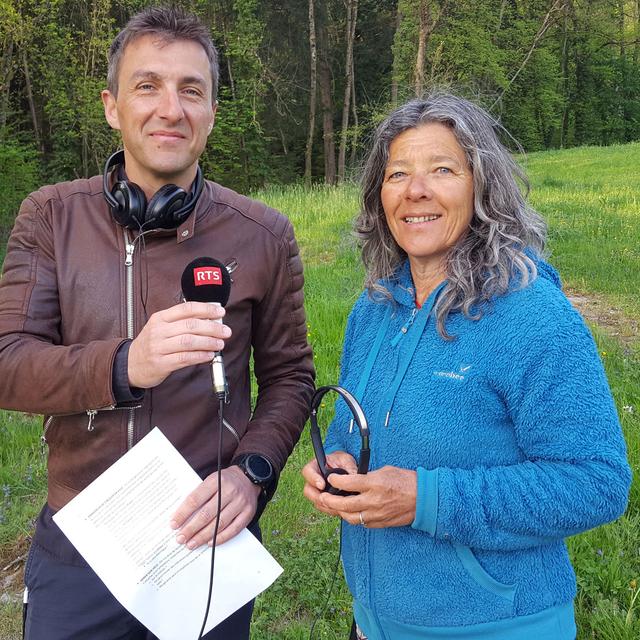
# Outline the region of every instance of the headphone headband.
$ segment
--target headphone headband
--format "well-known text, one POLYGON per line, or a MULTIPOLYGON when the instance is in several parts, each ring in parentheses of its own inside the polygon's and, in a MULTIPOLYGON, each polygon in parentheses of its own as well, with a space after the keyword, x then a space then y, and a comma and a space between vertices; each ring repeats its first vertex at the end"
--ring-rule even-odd
POLYGON ((112 154, 106 162, 103 174, 103 193, 115 220, 124 227, 137 230, 143 227, 147 230, 158 228, 164 228, 169 229, 178 227, 184 222, 193 210, 203 189, 204 181, 201 169, 198 165, 193 187, 189 193, 174 185, 164 185, 153 197, 147 206, 145 194, 140 187, 134 183, 126 180, 117 180, 111 188, 109 184, 109 173, 115 167, 124 166, 124 150, 119 150, 112 154), (182 205, 176 209, 176 203, 182 205))
POLYGON ((342 469, 336 469, 327 465, 326 456, 317 419, 317 412, 323 398, 328 392, 333 391, 342 397, 351 412, 353 421, 357 425, 361 439, 361 448, 357 468, 358 474, 364 474, 368 472, 370 457, 370 446, 369 441, 370 433, 366 417, 360 405, 354 396, 341 386, 327 385, 317 389, 312 397, 310 419, 312 444, 319 469, 326 483, 326 491, 336 495, 348 495, 347 493, 336 489, 329 484, 327 478, 332 473, 347 473, 342 469))

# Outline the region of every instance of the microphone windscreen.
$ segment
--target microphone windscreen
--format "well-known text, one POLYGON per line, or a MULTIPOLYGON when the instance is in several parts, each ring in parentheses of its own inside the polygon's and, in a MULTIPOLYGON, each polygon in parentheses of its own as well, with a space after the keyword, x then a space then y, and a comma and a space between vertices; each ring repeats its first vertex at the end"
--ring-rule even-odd
POLYGON ((229 298, 231 283, 231 277, 225 266, 221 262, 209 257, 198 257, 186 266, 181 278, 181 285, 183 296, 186 301, 213 302, 225 306, 229 298))

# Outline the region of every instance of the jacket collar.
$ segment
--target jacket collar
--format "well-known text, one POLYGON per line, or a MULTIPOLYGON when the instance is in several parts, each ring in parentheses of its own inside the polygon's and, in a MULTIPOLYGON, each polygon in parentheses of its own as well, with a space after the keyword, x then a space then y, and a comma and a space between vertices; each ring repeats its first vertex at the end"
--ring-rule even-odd
MULTIPOLYGON (((415 288, 412 277, 410 267, 409 260, 406 258, 396 270, 392 277, 386 280, 382 280, 381 284, 390 291, 393 299, 397 304, 414 309, 416 307, 415 296, 415 288)), ((436 299, 446 284, 446 279, 436 287, 429 295, 423 306, 431 309, 436 299)))
POLYGON ((415 307, 415 290, 410 269, 409 260, 405 259, 390 278, 382 281, 382 285, 390 292, 395 302, 403 306, 410 307, 415 307))
POLYGON ((197 222, 201 221, 209 212, 212 205, 215 201, 216 189, 216 184, 205 179, 202 191, 194 209, 191 214, 176 230, 176 235, 177 243, 179 244, 195 236, 197 232, 197 222))

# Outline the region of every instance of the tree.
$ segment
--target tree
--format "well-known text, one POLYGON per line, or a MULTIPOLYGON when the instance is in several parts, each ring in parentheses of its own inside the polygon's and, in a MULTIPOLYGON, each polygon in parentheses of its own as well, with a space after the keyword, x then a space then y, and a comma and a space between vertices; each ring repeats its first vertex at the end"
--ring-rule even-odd
POLYGON ((324 169, 325 183, 329 185, 336 185, 336 168, 334 127, 333 120, 334 116, 332 68, 330 58, 328 26, 329 18, 325 3, 320 3, 322 9, 319 13, 318 30, 318 38, 319 60, 318 73, 323 125, 324 169))
POLYGON ((304 175, 305 181, 308 185, 311 181, 312 169, 312 155, 314 135, 317 97, 317 56, 315 15, 314 0, 309 0, 308 6, 309 26, 310 69, 309 111, 308 137, 305 154, 305 166, 304 175))
MULTIPOLYGON (((353 49, 357 22, 358 0, 346 0, 345 4, 347 9, 346 30, 345 87, 342 114, 342 119, 341 136, 338 161, 338 178, 341 183, 345 178, 345 171, 346 151, 349 121, 349 113, 353 91, 354 77, 353 49)), ((355 108, 355 98, 354 100, 354 110, 355 108)))

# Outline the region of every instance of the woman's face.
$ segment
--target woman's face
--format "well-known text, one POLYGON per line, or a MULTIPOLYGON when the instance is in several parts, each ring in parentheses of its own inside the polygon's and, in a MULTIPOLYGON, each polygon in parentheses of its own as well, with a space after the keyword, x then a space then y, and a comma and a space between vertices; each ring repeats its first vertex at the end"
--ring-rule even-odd
POLYGON ((468 228, 473 212, 473 177, 464 152, 452 131, 445 125, 438 123, 428 123, 405 131, 396 137, 391 144, 381 192, 382 204, 390 231, 398 244, 407 253, 413 271, 428 272, 439 272, 444 276, 444 258, 449 250, 462 236, 468 228))

